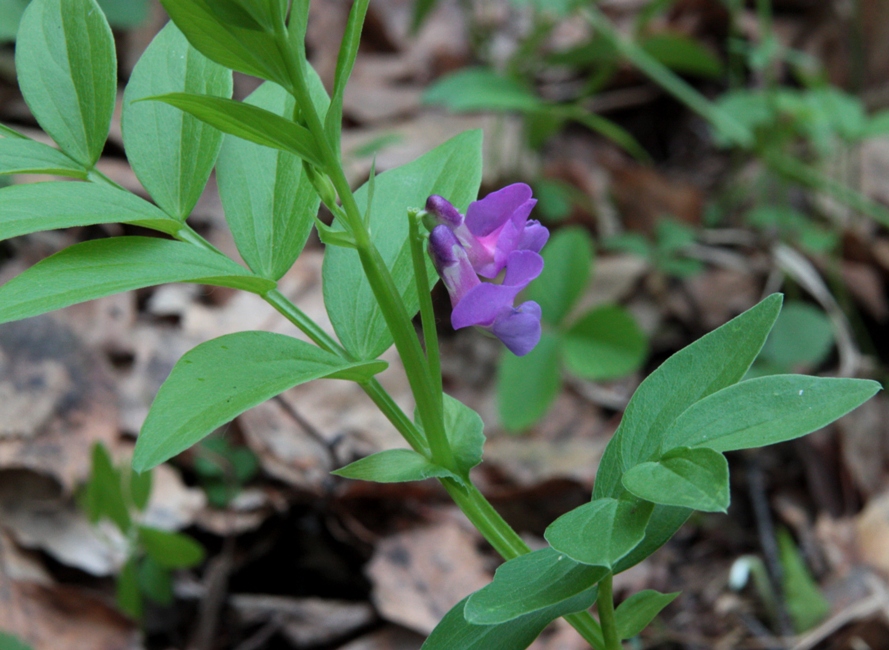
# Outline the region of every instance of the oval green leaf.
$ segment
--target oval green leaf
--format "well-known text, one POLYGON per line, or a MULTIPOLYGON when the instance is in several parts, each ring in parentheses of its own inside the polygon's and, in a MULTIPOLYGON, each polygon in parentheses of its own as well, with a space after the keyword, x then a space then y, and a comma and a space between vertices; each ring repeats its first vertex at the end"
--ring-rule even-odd
POLYGON ((543 270, 538 278, 528 287, 527 298, 535 301, 541 306, 543 320, 554 326, 558 326, 567 315, 587 285, 592 269, 593 255, 591 241, 587 232, 579 228, 569 227, 556 232, 541 252, 545 262, 543 270))
POLYGON ((572 510, 555 520, 546 530, 544 536, 553 548, 579 563, 610 568, 619 560, 625 556, 643 540, 652 509, 652 503, 626 498, 619 500, 611 498, 597 499, 572 510))
POLYGON ((262 293, 274 288, 274 283, 257 277, 223 255, 203 250, 182 242, 143 237, 117 237, 108 239, 89 241, 74 245, 39 262, 0 287, 0 323, 26 318, 81 302, 125 291, 171 282, 188 282, 224 286, 262 293))
MULTIPOLYGON (((302 163, 297 155, 278 149, 273 149, 229 135, 225 139, 217 164, 217 180, 226 218, 241 256, 255 273, 275 281, 285 274, 302 250, 309 235, 320 201, 311 183, 303 173, 302 163)), ((281 116, 293 116, 295 101, 281 86, 267 81, 244 101, 281 116)), ((310 87, 317 108, 322 114, 328 103, 326 92, 317 76, 312 70, 310 87)))
POLYGON ((239 21, 229 12, 224 11, 225 5, 231 6, 231 2, 221 3, 211 0, 160 0, 173 21, 185 35, 193 46, 208 58, 228 68, 275 82, 286 87, 291 83, 287 63, 274 35, 265 31, 254 20, 239 21))
POLYGON ((112 32, 98 4, 93 0, 33 0, 21 19, 16 50, 16 66, 19 84, 25 100, 40 125, 70 157, 87 168, 92 168, 102 152, 109 130, 116 97, 116 54, 112 32))
POLYGON ((185 568, 197 565, 204 559, 205 553, 203 547, 196 541, 190 537, 177 533, 144 526, 138 528, 139 539, 147 554, 151 558, 160 566, 169 569, 185 568))
POLYGON ((32 140, 12 137, 5 137, 0 140, 0 175, 21 174, 45 174, 75 178, 82 180, 86 179, 87 173, 83 166, 55 148, 32 140))
POLYGON ((636 636, 646 628, 660 611, 672 602, 678 596, 680 592, 665 594, 652 590, 644 590, 634 594, 621 603, 615 611, 616 626, 620 639, 629 639, 636 636))
POLYGON ((382 483, 391 483, 419 481, 431 478, 458 478, 449 470, 433 463, 421 454, 409 449, 392 449, 376 453, 354 462, 338 470, 333 471, 332 474, 345 478, 382 483))
POLYGON ((680 446, 708 448, 720 452, 765 446, 797 438, 823 427, 856 408, 881 390, 881 384, 870 380, 819 377, 800 375, 774 375, 741 382, 711 395, 692 406, 679 417, 664 435, 662 450, 680 446))
POLYGON ((606 380, 624 376, 638 369, 644 361, 647 353, 647 339, 631 314, 620 305, 604 305, 587 312, 562 335, 561 353, 566 366, 574 374, 590 380, 606 380))
POLYGON ((229 70, 209 60, 192 47, 173 23, 169 23, 153 40, 135 67, 124 94, 122 118, 122 130, 127 156, 138 178, 160 208, 175 218, 185 220, 197 202, 206 184, 222 143, 223 134, 193 116, 159 102, 137 102, 146 97, 174 92, 182 92, 230 98, 232 91, 232 76, 229 70))
POLYGON ((363 382, 387 366, 383 361, 350 362, 307 343, 287 336, 265 332, 241 332, 209 340, 186 353, 177 363, 155 398, 137 441, 132 466, 138 471, 145 471, 180 453, 241 413, 297 385, 319 378, 340 378, 363 382))
POLYGON ((0 240, 40 231, 105 223, 129 223, 173 235, 182 225, 148 202, 129 192, 89 183, 76 183, 59 181, 9 186, 0 190, 0 240))
POLYGON ((558 395, 562 385, 559 364, 558 340, 556 336, 548 332, 543 332, 540 342, 531 352, 520 358, 505 350, 502 352, 497 377, 497 404, 501 421, 506 428, 512 431, 520 431, 531 426, 545 415, 558 395))
POLYGON ((324 167, 313 136, 305 127, 271 112, 249 104, 224 98, 184 93, 169 93, 164 95, 149 97, 145 99, 166 103, 188 113, 227 134, 233 135, 264 146, 290 152, 319 167, 324 167))
POLYGON ((558 618, 588 609, 595 600, 597 591, 594 587, 558 604, 512 620, 506 623, 493 625, 478 625, 468 622, 463 615, 468 598, 464 598, 445 615, 424 643, 421 650, 453 650, 457 648, 461 650, 521 650, 531 645, 549 623, 558 618))
POLYGON ((492 625, 508 622, 525 615, 563 604, 584 593, 589 593, 592 587, 609 572, 603 567, 578 564, 565 555, 549 547, 509 560, 498 568, 491 583, 470 596, 464 612, 467 621, 476 625, 492 625))
POLYGON ((625 472, 622 480, 625 488, 639 498, 663 505, 695 509, 707 512, 726 512, 730 501, 728 463, 723 455, 711 449, 679 447, 668 451, 658 461, 641 463, 625 472))

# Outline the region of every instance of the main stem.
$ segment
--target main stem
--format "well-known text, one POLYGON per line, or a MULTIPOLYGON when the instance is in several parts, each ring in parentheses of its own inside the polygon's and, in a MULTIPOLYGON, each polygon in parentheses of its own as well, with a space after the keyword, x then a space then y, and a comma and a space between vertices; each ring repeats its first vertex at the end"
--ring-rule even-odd
POLYGON ((603 636, 604 646, 604 650, 622 650, 622 647, 616 625, 615 611, 613 601, 613 574, 610 573, 600 581, 599 586, 597 605, 603 636))
MULTIPOLYGON (((329 176, 339 196, 356 240, 359 257, 401 358, 415 398, 433 460, 444 467, 455 468, 454 457, 444 429, 441 394, 430 374, 416 332, 388 268, 373 244, 337 155, 332 148, 311 98, 297 61, 284 33, 279 33, 279 45, 285 52, 293 84, 292 92, 302 107, 308 128, 314 134, 329 176)), ((491 545, 507 560, 529 552, 529 548, 474 486, 466 487, 446 478, 442 483, 456 503, 491 545)), ((565 617, 594 648, 603 648, 601 629, 587 611, 565 617)), ((383 411, 403 435, 409 429, 414 439, 419 435, 414 424, 394 404, 382 399, 382 394, 367 393, 384 406, 383 411)), ((279 301, 275 307, 286 308, 279 301)))

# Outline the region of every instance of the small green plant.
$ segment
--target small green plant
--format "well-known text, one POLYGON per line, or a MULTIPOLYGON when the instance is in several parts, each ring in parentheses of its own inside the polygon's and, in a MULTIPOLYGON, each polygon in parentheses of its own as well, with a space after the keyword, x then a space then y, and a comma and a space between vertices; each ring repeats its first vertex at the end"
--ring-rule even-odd
POLYGON ((17 637, 7 633, 0 631, 0 650, 32 650, 31 646, 22 641, 17 637))
POLYGON ((697 275, 705 268, 702 262, 687 255, 688 248, 696 242, 696 234, 694 229, 676 220, 668 218, 662 218, 657 221, 653 239, 641 233, 624 233, 610 237, 603 242, 604 248, 633 254, 647 261, 653 269, 667 277, 685 278, 697 275))
POLYGON ((198 476, 199 483, 205 492, 211 505, 223 509, 241 492, 243 488, 257 473, 259 466, 258 460, 253 452, 246 446, 233 445, 223 436, 211 436, 201 441, 196 448, 197 454, 194 464, 194 469, 198 476))
POLYGON ((192 567, 203 561, 205 551, 196 541, 187 535, 163 530, 141 524, 140 519, 148 506, 152 485, 152 472, 136 473, 127 465, 116 467, 106 447, 98 442, 93 448, 91 474, 80 495, 80 505, 94 524, 108 520, 115 526, 127 541, 126 559, 117 578, 117 602, 120 609, 135 619, 142 619, 145 598, 162 605, 170 605, 173 601, 172 571, 192 567))
POLYGON ((630 313, 620 306, 612 304, 601 305, 578 315, 574 315, 575 308, 588 284, 593 268, 593 254, 592 241, 586 231, 578 228, 563 228, 556 233, 543 252, 545 267, 539 278, 528 287, 527 296, 541 306, 544 329, 540 344, 530 353, 520 357, 504 351, 498 370, 497 385, 498 407, 502 423, 510 430, 519 430, 529 427, 546 414, 562 387, 562 369, 581 378, 600 381, 618 378, 637 370, 644 361, 647 351, 647 340, 630 313))
MULTIPOLYGON (((786 609, 795 632, 800 633, 806 632, 822 621, 830 612, 830 605, 814 580, 801 554, 789 532, 782 528, 777 533, 778 559, 781 570, 781 602, 786 609)), ((751 581, 770 622, 777 630, 780 626, 779 599, 765 564, 759 556, 750 555, 738 558, 730 569, 729 586, 736 591, 742 589, 751 581)))

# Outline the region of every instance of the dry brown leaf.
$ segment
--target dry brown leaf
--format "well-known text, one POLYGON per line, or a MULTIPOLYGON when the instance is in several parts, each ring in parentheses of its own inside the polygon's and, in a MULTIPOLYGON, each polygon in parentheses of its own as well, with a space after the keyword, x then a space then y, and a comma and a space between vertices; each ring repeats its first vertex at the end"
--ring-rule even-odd
POLYGON ((82 589, 64 586, 48 586, 26 582, 14 582, 0 571, 0 629, 17 636, 37 650, 137 650, 141 648, 140 635, 134 624, 90 593, 82 589))
POLYGON ((887 469, 889 463, 889 404, 884 394, 879 394, 839 420, 835 423, 840 435, 839 439, 843 462, 852 481, 868 500, 887 485, 887 469))
POLYGON ((864 562, 888 575, 889 575, 889 527, 889 492, 884 492, 879 496, 872 499, 857 517, 856 526, 858 537, 858 547, 861 557, 864 562))
POLYGON ((338 650, 419 650, 424 642, 424 637, 412 632, 396 626, 387 626, 381 630, 364 636, 338 648, 338 650))
POLYGON ((374 586, 372 599, 380 614, 388 620, 428 635, 441 619, 459 600, 488 583, 491 577, 485 567, 485 562, 477 548, 477 536, 466 532, 461 524, 449 520, 439 524, 394 535, 385 539, 378 545, 366 572, 374 586))
POLYGON ((340 601, 317 598, 295 598, 269 595, 235 594, 228 599, 231 607, 244 624, 249 625, 273 623, 286 638, 296 647, 304 647, 331 644, 374 622, 375 614, 369 603, 340 601))
POLYGON ((52 477, 69 493, 89 474, 91 449, 94 443, 102 442, 114 450, 117 437, 117 415, 116 400, 107 369, 98 360, 93 351, 83 344, 63 321, 64 315, 39 317, 0 326, 0 410, 5 416, 0 429, 0 468, 27 468, 52 477))

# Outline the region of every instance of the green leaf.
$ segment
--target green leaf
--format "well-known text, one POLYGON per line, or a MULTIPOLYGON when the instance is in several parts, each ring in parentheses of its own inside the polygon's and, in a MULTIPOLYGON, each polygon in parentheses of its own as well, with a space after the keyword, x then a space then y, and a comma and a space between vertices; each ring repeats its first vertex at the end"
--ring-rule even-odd
POLYGON ((98 0, 101 7, 108 21, 112 26, 124 28, 133 28, 138 26, 144 22, 148 16, 148 0, 98 0))
POLYGON ((662 33, 645 38, 640 44, 643 50, 667 67, 677 72, 708 78, 718 78, 722 73, 722 63, 710 50, 694 39, 677 33, 662 33))
POLYGON ((830 604, 821 592, 817 584, 811 575, 790 534, 783 527, 777 534, 781 566, 783 570, 782 582, 784 598, 796 632, 800 634, 816 626, 830 613, 830 604))
MULTIPOLYGON (((0 631, 0 650, 33 650, 32 647, 17 637, 5 632, 0 631)), ((0 26, 2 26, 2 13, 0 13, 0 26)))
MULTIPOLYGON (((444 393, 443 397, 444 425, 447 436, 455 458, 456 464, 462 478, 467 478, 471 469, 481 463, 484 443, 486 439, 484 433, 484 422, 478 413, 458 400, 444 393)), ((415 411, 414 420, 422 434, 423 428, 419 414, 415 411)))
POLYGON ((160 0, 173 21, 195 48, 210 59, 228 68, 275 82, 285 87, 290 87, 290 77, 285 56, 273 33, 257 30, 255 20, 240 24, 222 11, 217 0, 160 0))
POLYGON ((319 167, 324 167, 313 136, 306 128, 290 120, 252 105, 224 98, 184 93, 170 93, 146 98, 174 106, 190 114, 225 133, 268 147, 279 149, 292 153, 319 167))
POLYGON ((517 431, 527 428, 535 423, 546 414, 561 389, 561 380, 559 362, 558 339, 554 335, 544 331, 538 344, 532 351, 522 357, 518 357, 505 350, 502 353, 497 375, 497 404, 501 421, 508 430, 517 431))
POLYGON ((138 581, 140 592, 156 603, 165 606, 173 605, 174 597, 172 578, 170 571, 162 566, 150 556, 145 556, 139 564, 138 571, 138 581))
POLYGON ((566 555, 576 562, 608 568, 625 556, 643 540, 647 524, 652 511, 652 504, 629 498, 620 499, 606 498, 595 500, 574 509, 556 519, 545 531, 544 536, 555 550, 566 555))
POLYGON ((140 511, 144 511, 148 504, 152 490, 153 478, 153 472, 149 471, 141 473, 136 472, 130 469, 129 471, 130 491, 130 497, 134 506, 140 511))
POLYGON ((344 93, 358 53, 363 25, 370 0, 357 0, 352 6, 341 43, 338 56, 334 79, 334 86, 330 106, 325 117, 325 132, 335 151, 340 152, 340 137, 342 126, 342 117, 344 93))
POLYGON ((125 291, 171 282, 189 282, 236 288, 261 293, 273 289, 275 284, 252 275, 244 268, 220 254, 206 251, 182 242, 143 237, 116 237, 76 244, 39 262, 0 287, 0 323, 26 318, 81 302, 125 291))
POLYGON ((833 327, 824 312, 812 305, 799 301, 789 301, 782 310, 763 348, 758 360, 766 362, 775 367, 779 368, 781 372, 799 371, 801 366, 808 368, 815 368, 826 358, 834 343, 833 327))
POLYGON ((441 478, 445 477, 458 478, 449 470, 433 463, 421 454, 409 449, 392 449, 373 454, 332 472, 335 475, 346 478, 384 483, 393 483, 425 480, 429 478, 441 478))
POLYGON ((619 605, 615 611, 617 631, 620 639, 629 639, 638 635, 648 626, 658 613, 678 597, 680 592, 665 594, 652 590, 643 590, 632 595, 619 605))
POLYGON ((590 237, 586 231, 576 227, 569 227, 557 231, 541 252, 545 263, 542 273, 527 289, 527 298, 536 302, 541 306, 543 321, 557 327, 568 314, 587 285, 592 269, 593 255, 590 237))
POLYGON ((143 604, 139 587, 138 571, 135 558, 131 557, 126 563, 117 577, 116 588, 116 601, 119 609, 132 618, 139 621, 143 615, 143 604))
POLYGON ((413 33, 417 32, 425 19, 436 5, 438 0, 416 0, 413 4, 413 12, 411 24, 411 28, 413 33))
POLYGON ((423 101, 428 104, 440 104, 456 112, 487 111, 538 111, 545 105, 542 100, 520 83, 506 78, 487 68, 467 68, 442 78, 426 90, 423 95, 423 101))
POLYGON ((881 390, 881 384, 870 380, 816 377, 801 375, 774 375, 745 381, 726 388, 705 398, 692 406, 676 420, 664 435, 662 449, 680 446, 706 448, 720 452, 764 446, 800 437, 825 426, 854 409, 881 390))
POLYGON ((617 431, 608 445, 597 475, 594 492, 596 498, 608 496, 618 498, 622 492, 621 473, 628 468, 651 459, 659 448, 663 434, 676 418, 691 405, 707 396, 739 381, 744 375, 761 348, 780 310, 782 298, 779 294, 773 294, 751 309, 673 355, 642 382, 630 401, 617 431))
POLYGON ((116 95, 116 55, 112 33, 101 10, 94 0, 34 0, 23 15, 19 29, 16 51, 16 66, 19 84, 25 100, 40 125, 69 156, 90 169, 99 158, 109 131, 116 95))
POLYGON ((642 463, 626 471, 622 479, 625 488, 641 499, 664 505, 690 508, 707 512, 726 512, 730 501, 728 463, 723 455, 708 448, 696 448, 679 447, 666 452, 658 461, 642 463))
POLYGON ((647 339, 631 314, 619 305, 603 305, 586 313, 562 335, 561 350, 564 361, 569 370, 576 375, 593 380, 604 380, 622 377, 639 368, 644 361, 647 351, 647 339))
MULTIPOLYGON (((410 163, 378 175, 375 180, 375 190, 370 209, 370 229, 374 243, 388 267, 410 315, 416 314, 419 308, 408 237, 407 208, 424 206, 428 197, 433 194, 444 196, 462 212, 476 197, 481 180, 481 131, 470 131, 457 136, 410 163)), ((323 270, 323 284, 325 305, 338 337, 349 352, 361 359, 375 358, 391 345, 392 339, 363 270, 356 251, 340 247, 326 249, 323 270)), ((367 204, 368 188, 366 184, 355 193, 357 204, 363 208, 367 204)), ((427 272, 434 277, 435 269, 427 259, 427 272)))
POLYGON ((115 468, 107 448, 101 443, 95 443, 92 450, 92 461, 91 474, 86 487, 85 502, 87 511, 92 522, 96 523, 104 518, 110 519, 124 534, 128 533, 131 523, 129 511, 123 496, 120 472, 115 468))
POLYGON ((557 604, 511 620, 506 623, 491 625, 477 625, 469 622, 463 617, 468 598, 462 600, 449 611, 432 632, 422 646, 422 650, 512 650, 527 648, 552 621, 562 616, 586 610, 594 603, 597 592, 596 588, 591 588, 557 604))
POLYGON ((470 596, 466 604, 464 614, 468 622, 477 625, 493 625, 515 620, 522 616, 564 604, 583 594, 589 594, 594 585, 608 573, 607 569, 597 566, 579 565, 563 554, 549 547, 507 561, 498 568, 492 582, 470 596))
POLYGON ((127 223, 172 234, 182 225, 146 201, 129 192, 88 183, 76 183, 60 181, 8 186, 0 191, 0 240, 40 231, 105 223, 127 223))
POLYGON ((21 17, 25 10, 30 0, 7 0, 0 3, 0 42, 13 41, 15 39, 21 17))
MULTIPOLYGON (((758 353, 780 309, 782 296, 776 294, 669 358, 640 385, 627 407, 620 426, 607 447, 599 468, 594 489, 594 498, 609 496, 619 498, 624 491, 621 477, 625 469, 654 457, 660 444, 661 436, 677 417, 695 402, 741 379, 758 353), (624 436, 630 442, 624 447, 624 436)), ((665 543, 679 528, 692 512, 689 508, 657 505, 652 513, 644 541, 616 565, 615 572, 623 571, 641 561, 665 543)))
POLYGON ((168 569, 175 569, 192 567, 202 562, 205 556, 205 552, 202 546, 192 538, 186 535, 145 526, 140 526, 138 530, 139 539, 148 556, 156 562, 161 567, 168 569))
MULTIPOLYGON (((217 180, 226 218, 241 256, 258 275, 275 281, 285 274, 302 250, 309 235, 320 201, 311 183, 304 173, 302 161, 294 154, 260 145, 232 136, 226 136, 217 165, 217 180)), ((281 86, 266 82, 244 101, 283 116, 293 116, 295 101, 281 86)), ((328 100, 321 81, 312 70, 310 87, 317 110, 324 111, 328 100)))
POLYGON ((128 159, 139 180, 157 204, 170 215, 184 221, 200 198, 221 147, 223 135, 216 129, 173 107, 157 102, 138 102, 144 98, 178 91, 229 98, 232 92, 232 76, 229 70, 209 60, 193 48, 174 24, 169 23, 153 40, 135 67, 124 94, 122 118, 122 131, 128 159))
POLYGON ((192 349, 179 360, 157 394, 137 440, 132 466, 139 472, 155 466, 183 451, 219 427, 245 411, 297 385, 319 378, 340 378, 363 382, 387 366, 383 361, 351 362, 292 337, 266 332, 240 332, 208 341, 192 349))
POLYGON ((26 139, 5 137, 0 140, 0 175, 19 174, 47 174, 85 180, 88 172, 82 166, 60 151, 49 146, 35 141, 26 139))

